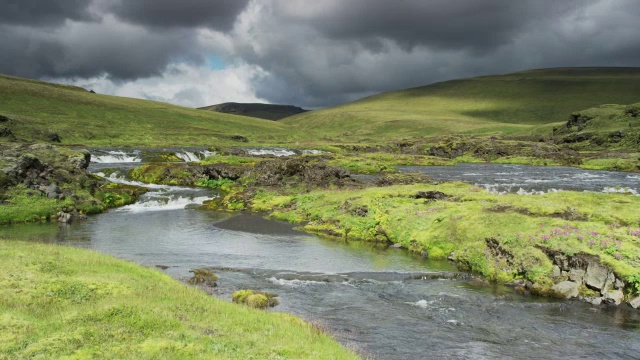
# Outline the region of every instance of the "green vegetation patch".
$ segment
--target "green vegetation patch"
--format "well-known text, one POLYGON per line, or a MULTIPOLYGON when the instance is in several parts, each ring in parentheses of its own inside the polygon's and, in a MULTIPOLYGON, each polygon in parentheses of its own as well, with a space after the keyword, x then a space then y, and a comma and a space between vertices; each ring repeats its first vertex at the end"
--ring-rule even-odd
POLYGON ((7 191, 4 195, 5 199, 2 205, 0 205, 0 224, 22 223, 25 222, 44 221, 48 220, 58 212, 64 208, 70 208, 74 207, 74 201, 70 198, 63 200, 48 198, 42 194, 36 191, 30 190, 21 185, 7 191))
POLYGON ((290 315, 259 311, 218 300, 194 288, 181 284, 159 272, 90 251, 57 246, 0 240, 0 271, 3 275, 0 279, 0 358, 13 359, 19 358, 72 359, 90 358, 119 359, 272 359, 291 358, 356 359, 354 354, 342 348, 330 337, 311 325, 290 315))
POLYGON ((303 229, 315 233, 328 235, 346 240, 378 241, 398 244, 410 250, 435 258, 452 258, 470 270, 478 272, 490 279, 504 282, 522 277, 548 287, 552 282, 552 263, 545 253, 551 250, 570 255, 580 253, 596 255, 628 283, 634 283, 640 273, 640 198, 623 194, 564 192, 525 196, 513 194, 495 195, 484 190, 464 183, 444 183, 439 185, 431 184, 402 185, 379 188, 333 190, 318 190, 296 195, 285 195, 270 191, 257 191, 248 206, 256 211, 268 211, 272 217, 301 224, 303 229))
POLYGON ((95 194, 96 198, 101 201, 106 208, 113 208, 131 204, 135 202, 140 196, 148 191, 148 189, 139 186, 114 183, 107 183, 99 187, 95 194))

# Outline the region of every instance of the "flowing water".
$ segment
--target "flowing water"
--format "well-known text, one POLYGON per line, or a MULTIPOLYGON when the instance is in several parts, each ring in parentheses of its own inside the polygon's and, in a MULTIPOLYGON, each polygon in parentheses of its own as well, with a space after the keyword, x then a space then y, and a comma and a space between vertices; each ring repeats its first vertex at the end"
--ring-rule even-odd
MULTIPOLYGON (((183 162, 193 162, 200 161, 208 157, 217 155, 218 152, 200 148, 157 148, 135 149, 97 148, 89 148, 91 155, 91 164, 89 170, 95 172, 109 168, 118 168, 124 170, 129 170, 141 165, 156 156, 162 154, 173 154, 183 162)), ((303 155, 316 155, 325 153, 324 151, 312 149, 292 149, 276 147, 240 147, 236 148, 242 151, 248 156, 289 157, 303 155)))
MULTIPOLYGON (((188 279, 190 269, 211 268, 219 277, 218 287, 211 289, 216 296, 229 300, 233 291, 246 288, 258 289, 279 294, 281 303, 273 310, 295 314, 331 331, 339 341, 374 359, 486 359, 507 358, 530 359, 638 359, 640 355, 640 312, 627 307, 598 307, 576 302, 561 302, 519 295, 504 287, 485 285, 446 262, 426 260, 395 248, 379 248, 363 243, 346 243, 324 239, 294 230, 289 224, 266 220, 256 215, 219 213, 192 209, 206 199, 217 195, 209 190, 154 185, 137 203, 64 226, 53 224, 35 224, 0 227, 0 237, 5 238, 52 242, 93 249, 148 266, 167 266, 165 272, 179 279, 188 279)), ((114 175, 113 181, 127 182, 114 175)))
POLYGON ((397 167, 400 172, 421 172, 437 180, 457 180, 471 183, 495 193, 503 193, 510 192, 524 194, 536 194, 544 192, 565 190, 605 192, 627 192, 637 195, 640 191, 640 174, 608 171, 586 170, 572 167, 550 166, 505 165, 499 164, 459 164, 455 166, 403 166, 397 167))

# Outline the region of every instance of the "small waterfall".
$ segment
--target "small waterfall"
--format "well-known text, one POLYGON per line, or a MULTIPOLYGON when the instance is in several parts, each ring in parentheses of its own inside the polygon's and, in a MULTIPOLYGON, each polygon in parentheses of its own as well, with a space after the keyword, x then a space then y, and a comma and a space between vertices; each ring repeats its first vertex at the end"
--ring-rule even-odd
POLYGON ((202 192, 195 192, 190 193, 180 192, 179 193, 172 189, 165 191, 154 191, 143 194, 136 203, 119 208, 115 211, 125 211, 135 213, 154 211, 177 210, 186 208, 190 206, 197 206, 202 205, 204 201, 211 198, 211 196, 201 196, 202 192))
POLYGON ((138 151, 127 153, 120 150, 108 150, 106 151, 102 151, 92 154, 91 161, 95 163, 128 163, 141 162, 138 151))
POLYGON ((246 150, 249 155, 257 156, 264 155, 269 155, 278 157, 293 156, 297 153, 289 149, 279 148, 267 148, 255 149, 247 148, 246 150))
POLYGON ((176 151, 175 155, 179 158, 186 162, 196 162, 202 160, 207 157, 216 155, 218 153, 205 150, 203 151, 176 151))
POLYGON ((143 187, 154 190, 200 190, 187 187, 182 187, 169 185, 155 184, 149 184, 137 181, 131 180, 126 179, 123 174, 118 171, 112 173, 108 176, 101 172, 97 172, 94 174, 103 177, 108 180, 112 182, 127 185, 131 185, 143 187))
POLYGON ((135 213, 154 211, 173 210, 183 209, 190 206, 197 206, 202 205, 204 201, 213 197, 209 189, 184 187, 155 184, 147 184, 136 181, 128 180, 119 172, 114 172, 107 176, 102 171, 95 174, 101 176, 112 182, 122 184, 140 186, 150 190, 141 196, 136 203, 128 205, 115 209, 115 211, 125 211, 135 213))

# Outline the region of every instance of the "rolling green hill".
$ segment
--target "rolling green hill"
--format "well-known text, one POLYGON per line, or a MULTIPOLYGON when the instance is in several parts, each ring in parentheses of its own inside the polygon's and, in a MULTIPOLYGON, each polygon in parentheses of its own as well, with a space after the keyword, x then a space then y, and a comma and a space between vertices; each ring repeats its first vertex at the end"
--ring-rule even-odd
POLYGON ((225 103, 198 108, 202 110, 207 110, 230 114, 240 115, 270 120, 278 120, 308 111, 297 106, 287 105, 267 104, 259 103, 240 103, 228 102, 225 103))
POLYGON ((197 145, 208 146, 232 142, 231 136, 238 135, 246 137, 252 142, 273 142, 286 141, 291 135, 291 131, 287 125, 270 121, 194 109, 153 101, 95 94, 78 87, 55 84, 32 80, 0 75, 0 115, 4 117, 0 127, 8 127, 16 138, 31 141, 46 141, 51 132, 58 134, 62 140, 62 144, 75 144, 109 146, 182 146, 197 145))
POLYGON ((382 141, 394 138, 451 134, 479 134, 496 133, 524 135, 534 133, 551 134, 552 128, 563 124, 573 112, 609 103, 630 104, 640 101, 640 68, 559 68, 527 71, 443 82, 422 87, 379 94, 340 106, 298 114, 275 122, 249 117, 188 108, 152 101, 95 94, 80 88, 0 75, 0 137, 5 126, 19 139, 31 141, 47 141, 52 132, 59 135, 63 144, 77 144, 99 146, 205 146, 234 144, 233 135, 245 136, 252 143, 283 144, 301 141, 321 142, 382 141))
POLYGON ((527 134, 540 125, 566 121, 572 112, 608 103, 627 104, 640 101, 640 68, 559 68, 526 71, 502 75, 487 76, 443 82, 421 87, 385 93, 365 98, 348 104, 301 114, 281 120, 304 131, 314 131, 330 137, 338 136, 355 139, 387 137, 394 136, 435 135, 457 133, 486 133, 501 132, 507 134, 527 134))

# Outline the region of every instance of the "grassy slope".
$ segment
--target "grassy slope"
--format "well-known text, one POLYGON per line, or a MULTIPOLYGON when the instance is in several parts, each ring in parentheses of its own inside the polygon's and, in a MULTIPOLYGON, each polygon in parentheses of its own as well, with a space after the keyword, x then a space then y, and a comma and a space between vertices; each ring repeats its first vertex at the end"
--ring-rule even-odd
POLYGON ((530 281, 551 285, 551 263, 538 247, 545 247, 567 254, 585 253, 597 255, 640 293, 640 231, 637 220, 640 216, 640 198, 625 194, 609 194, 574 192, 568 191, 530 196, 512 194, 495 195, 469 184, 452 182, 435 185, 427 184, 405 185, 357 190, 320 190, 298 195, 280 195, 267 191, 259 191, 251 204, 252 210, 269 212, 275 218, 301 224, 306 231, 333 234, 349 240, 387 241, 400 244, 418 253, 425 250, 431 258, 445 258, 454 251, 456 260, 490 279, 506 281, 519 276, 517 268, 521 266, 530 281), (488 252, 485 242, 485 238, 494 238, 513 255, 513 263, 510 267, 488 252), (428 201, 412 198, 419 191, 440 191, 452 197, 442 201, 428 201), (355 209, 367 209, 364 215, 355 209))
POLYGON ((250 309, 215 299, 196 289, 179 283, 156 271, 90 251, 51 245, 4 241, 0 241, 0 319, 0 359, 27 358, 55 359, 60 358, 167 359, 302 359, 313 358, 336 359, 355 359, 355 355, 341 348, 335 341, 312 326, 292 316, 250 309))
POLYGON ((252 141, 265 141, 270 142, 286 140, 291 133, 289 127, 283 124, 251 118, 181 107, 160 102, 96 94, 92 94, 78 87, 60 85, 0 75, 0 114, 16 119, 16 123, 8 125, 18 138, 30 140, 44 139, 43 133, 49 129, 59 133, 64 144, 76 144, 110 146, 158 146, 215 145, 228 142, 231 135, 244 135, 252 141))
POLYGON ((372 137, 427 135, 436 135, 452 133, 484 133, 497 132, 521 134, 531 132, 536 125, 565 121, 572 112, 606 103, 628 104, 640 101, 640 68, 569 68, 533 70, 504 75, 488 76, 444 82, 417 88, 385 93, 340 106, 297 115, 281 121, 307 131, 317 131, 330 137, 337 135, 354 139, 372 137))

